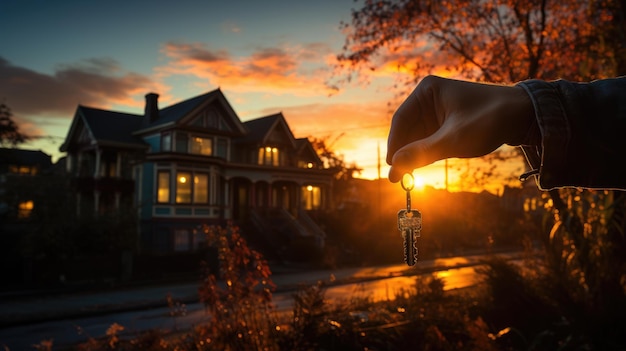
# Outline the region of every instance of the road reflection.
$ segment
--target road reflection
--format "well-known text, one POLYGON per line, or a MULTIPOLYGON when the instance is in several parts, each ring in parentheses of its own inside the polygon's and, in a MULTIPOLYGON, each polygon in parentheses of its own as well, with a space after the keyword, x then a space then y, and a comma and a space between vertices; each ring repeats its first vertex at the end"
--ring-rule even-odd
MULTIPOLYGON (((475 270, 476 266, 466 267, 454 268, 421 275, 411 276, 397 276, 353 284, 329 287, 326 292, 326 297, 329 301, 340 303, 347 300, 363 298, 375 301, 394 300, 397 295, 415 291, 417 280, 426 279, 431 275, 444 281, 444 290, 450 290, 468 287, 478 283, 479 277, 475 270)), ((447 262, 439 262, 440 266, 457 265, 470 262, 460 262, 458 260, 447 262)), ((377 274, 384 273, 394 273, 398 271, 389 268, 386 270, 377 270, 377 274)), ((367 276, 373 272, 369 271, 367 276)), ((360 274, 366 274, 364 271, 360 274)))

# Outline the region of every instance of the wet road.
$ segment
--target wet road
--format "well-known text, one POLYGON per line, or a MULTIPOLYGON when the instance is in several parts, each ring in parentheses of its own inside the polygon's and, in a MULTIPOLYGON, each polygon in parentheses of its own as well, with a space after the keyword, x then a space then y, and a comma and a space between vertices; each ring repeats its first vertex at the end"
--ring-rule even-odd
MULTIPOLYGON (((279 288, 284 284, 296 282, 304 284, 313 284, 318 281, 333 282, 353 282, 339 285, 328 286, 324 296, 329 302, 336 303, 352 298, 361 297, 375 301, 392 300, 399 291, 414 288, 417 280, 433 275, 444 280, 444 290, 468 287, 476 283, 478 278, 475 267, 484 256, 468 256, 418 262, 417 268, 409 268, 404 265, 344 269, 333 271, 300 272, 296 275, 275 275, 274 280, 279 288)), ((5 328, 0 330, 0 346, 6 346, 10 350, 34 350, 32 344, 44 340, 52 340, 56 348, 86 341, 91 337, 97 338, 106 335, 106 331, 114 322, 125 327, 121 335, 131 337, 149 329, 158 329, 166 331, 185 330, 204 322, 209 318, 201 303, 184 304, 184 315, 172 317, 170 308, 164 307, 114 313, 89 317, 64 319, 5 328)), ((273 300, 278 311, 290 311, 293 305, 292 290, 274 294, 273 300)))

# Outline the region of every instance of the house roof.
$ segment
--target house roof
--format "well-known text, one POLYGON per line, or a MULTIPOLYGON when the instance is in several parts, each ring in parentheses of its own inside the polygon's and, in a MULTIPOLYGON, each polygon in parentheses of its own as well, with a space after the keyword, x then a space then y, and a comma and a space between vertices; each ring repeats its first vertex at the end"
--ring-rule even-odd
POLYGON ((138 129, 142 122, 144 116, 97 109, 80 106, 79 109, 90 131, 97 142, 112 142, 130 144, 145 145, 142 140, 132 135, 132 132, 138 129))
POLYGON ((247 132, 245 128, 219 88, 214 90, 180 102, 158 110, 158 118, 152 122, 145 118, 138 129, 136 130, 136 134, 140 134, 163 127, 170 124, 186 123, 184 121, 193 116, 194 111, 198 110, 212 103, 216 103, 224 110, 227 122, 237 134, 243 134, 247 132))
POLYGON ((158 119, 152 122, 145 120, 143 127, 153 127, 178 121, 181 118, 187 115, 197 107, 220 92, 219 90, 214 90, 209 92, 183 101, 159 110, 159 115, 158 119))
POLYGON ((315 161, 321 164, 321 160, 319 156, 313 147, 313 146, 308 138, 299 138, 295 140, 296 144, 296 148, 299 155, 303 156, 311 161, 315 161))
POLYGON ((27 166, 39 165, 44 169, 49 167, 52 165, 51 156, 40 150, 31 150, 11 148, 0 148, 0 163, 6 165, 10 164, 14 165, 27 166))
POLYGON ((243 122, 245 126, 248 130, 248 134, 239 140, 241 143, 252 143, 265 144, 271 136, 273 132, 280 132, 282 126, 282 130, 292 146, 295 147, 295 139, 281 111, 278 113, 243 122))
POLYGON ((61 151, 66 151, 70 143, 78 141, 81 128, 85 128, 89 133, 90 138, 98 144, 110 144, 125 145, 133 147, 142 147, 146 145, 141 139, 132 135, 132 132, 138 128, 141 124, 143 116, 99 109, 79 105, 76 112, 65 141, 60 148, 61 151))

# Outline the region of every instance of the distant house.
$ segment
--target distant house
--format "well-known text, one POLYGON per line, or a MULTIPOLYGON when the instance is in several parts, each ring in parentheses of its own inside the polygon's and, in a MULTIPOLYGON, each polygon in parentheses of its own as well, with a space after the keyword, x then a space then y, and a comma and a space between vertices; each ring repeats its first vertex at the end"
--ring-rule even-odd
POLYGON ((27 220, 31 217, 35 204, 35 189, 34 185, 39 177, 52 169, 52 165, 51 156, 39 150, 30 150, 11 148, 0 148, 0 217, 4 217, 6 221, 13 220, 27 220))
POLYGON ((147 94, 144 115, 138 115, 78 106, 65 141, 59 150, 67 152, 66 165, 76 192, 77 213, 82 216, 97 215, 111 211, 131 209, 136 210, 141 241, 139 246, 144 252, 165 253, 191 251, 202 243, 202 236, 195 233, 201 224, 221 224, 231 221, 246 226, 249 235, 270 242, 277 248, 302 239, 323 247, 325 234, 307 213, 325 209, 330 205, 331 170, 325 169, 308 139, 295 139, 282 113, 242 122, 219 89, 160 109, 157 94, 147 94))

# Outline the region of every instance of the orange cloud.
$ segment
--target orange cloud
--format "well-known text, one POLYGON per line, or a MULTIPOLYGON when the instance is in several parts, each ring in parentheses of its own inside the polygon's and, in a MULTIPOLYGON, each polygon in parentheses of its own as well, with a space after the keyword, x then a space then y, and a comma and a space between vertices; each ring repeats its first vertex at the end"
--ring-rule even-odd
POLYGON ((283 47, 259 48, 247 56, 234 57, 229 51, 212 49, 202 43, 189 43, 169 42, 163 46, 162 51, 171 61, 166 65, 157 69, 164 78, 174 75, 190 75, 207 80, 214 86, 226 87, 229 91, 244 92, 265 92, 270 91, 274 94, 290 94, 300 96, 314 96, 330 92, 324 82, 326 77, 321 74, 314 74, 327 69, 324 65, 324 56, 331 50, 324 45, 319 43, 293 47, 283 47))

